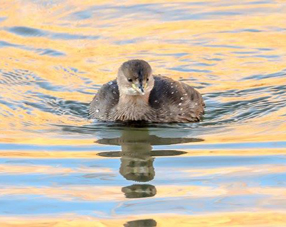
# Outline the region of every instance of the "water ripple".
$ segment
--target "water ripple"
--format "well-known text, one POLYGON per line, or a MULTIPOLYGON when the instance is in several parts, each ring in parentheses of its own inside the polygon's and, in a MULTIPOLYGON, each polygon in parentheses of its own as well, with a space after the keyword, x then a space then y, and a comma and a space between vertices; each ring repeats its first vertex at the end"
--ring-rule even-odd
POLYGON ((20 45, 7 42, 3 41, 0 41, 0 48, 11 47, 17 48, 25 50, 32 51, 39 54, 40 55, 46 55, 54 57, 65 56, 66 54, 62 52, 56 50, 50 49, 40 48, 36 48, 24 45, 20 45))
POLYGON ((250 119, 254 118, 258 118, 270 114, 286 107, 285 98, 286 100, 286 86, 265 86, 263 87, 240 90, 229 90, 222 92, 214 93, 205 95, 207 99, 207 108, 205 117, 204 124, 227 124, 233 122, 245 122, 250 119), (236 98, 236 101, 222 102, 218 100, 224 97, 231 98, 236 98), (265 96, 263 97, 249 99, 248 97, 256 94, 265 94, 265 96))
POLYGON ((74 34, 64 33, 57 33, 28 27, 23 27, 15 26, 17 27, 4 28, 4 30, 8 31, 17 35, 28 37, 45 37, 53 39, 65 40, 69 40, 86 39, 95 40, 100 38, 100 36, 95 36, 89 35, 91 36, 74 34))

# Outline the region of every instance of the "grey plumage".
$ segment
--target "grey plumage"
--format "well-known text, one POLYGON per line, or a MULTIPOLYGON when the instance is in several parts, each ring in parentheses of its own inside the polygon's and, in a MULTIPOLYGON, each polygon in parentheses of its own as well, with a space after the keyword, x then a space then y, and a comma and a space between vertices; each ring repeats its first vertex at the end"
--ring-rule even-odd
POLYGON ((201 117, 204 112, 204 103, 202 97, 200 93, 190 86, 184 83, 177 81, 172 80, 171 78, 163 77, 155 77, 155 85, 153 89, 150 94, 149 101, 150 106, 155 110, 156 114, 156 118, 158 122, 194 122, 199 121, 201 117))
POLYGON ((138 109, 136 110, 137 99, 142 97, 132 97, 129 101, 129 106, 120 109, 119 100, 121 98, 117 80, 112 81, 103 85, 95 96, 90 105, 90 117, 104 121, 137 121, 160 122, 195 122, 200 120, 204 112, 204 107, 205 105, 202 97, 200 93, 190 86, 186 84, 166 77, 154 76, 154 86, 150 93, 146 106, 138 105, 138 109))

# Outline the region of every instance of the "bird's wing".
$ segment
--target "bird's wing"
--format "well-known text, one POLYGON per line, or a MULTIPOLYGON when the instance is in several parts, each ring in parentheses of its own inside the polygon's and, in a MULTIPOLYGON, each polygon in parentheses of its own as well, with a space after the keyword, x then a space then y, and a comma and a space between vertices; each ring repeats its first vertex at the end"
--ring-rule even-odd
POLYGON ((90 118, 94 118, 102 120, 107 120, 111 109, 116 106, 119 100, 119 92, 117 83, 116 79, 112 81, 107 83, 102 86, 97 93, 90 104, 89 112, 90 118))
POLYGON ((204 103, 201 94, 192 87, 182 82, 176 81, 172 79, 167 77, 163 77, 155 76, 155 84, 153 89, 151 92, 149 100, 150 106, 155 109, 161 112, 161 116, 166 115, 166 118, 172 119, 175 121, 183 122, 188 121, 196 121, 200 120, 200 118, 204 111, 204 103))

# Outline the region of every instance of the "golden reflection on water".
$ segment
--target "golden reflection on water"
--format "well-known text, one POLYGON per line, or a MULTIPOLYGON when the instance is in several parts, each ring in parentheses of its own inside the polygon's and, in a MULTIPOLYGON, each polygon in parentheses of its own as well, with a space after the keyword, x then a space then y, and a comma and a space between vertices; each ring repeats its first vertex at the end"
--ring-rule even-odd
MULTIPOLYGON (((83 158, 94 159, 104 159, 105 157, 98 156, 98 151, 93 152, 73 151, 75 152, 63 151, 16 151, 10 150, 8 151, 0 151, 0 157, 17 158, 23 158, 52 159, 56 159, 60 158, 71 159, 83 158)), ((220 149, 204 150, 199 149, 193 150, 182 150, 183 154, 180 155, 185 156, 193 157, 200 156, 246 156, 269 155, 281 155, 285 154, 285 149, 271 149, 268 148, 264 149, 251 149, 243 150, 245 149, 231 150, 227 150, 229 149, 224 150, 220 149)))
MULTIPOLYGON (((172 216, 174 215, 163 216, 153 216, 151 220, 149 216, 135 216, 117 219, 116 220, 104 219, 97 219, 86 217, 69 216, 57 218, 33 218, 33 220, 18 219, 4 218, 0 218, 0 223, 2 227, 21 226, 37 227, 40 226, 54 226, 58 227, 75 226, 91 227, 98 226, 98 227, 109 226, 115 227, 122 226, 128 226, 127 223, 133 221, 135 227, 135 221, 140 224, 136 226, 144 226, 142 220, 149 220, 148 224, 155 224, 153 226, 164 226, 169 227, 178 226, 187 227, 191 226, 212 227, 230 227, 228 226, 239 227, 254 226, 258 227, 273 226, 284 226, 286 219, 285 213, 277 211, 278 212, 262 211, 263 212, 243 213, 244 212, 232 214, 224 213, 215 215, 189 216, 180 215, 172 216)), ((145 225, 146 227, 151 225, 145 225)))
MULTIPOLYGON (((178 59, 182 61, 196 61, 210 64, 214 63, 210 59, 215 58, 216 53, 223 53, 227 58, 223 56, 223 60, 207 68, 212 74, 219 75, 219 79, 215 82, 204 74, 199 72, 191 72, 192 76, 204 82, 213 84, 200 90, 204 93, 217 92, 234 89, 258 88, 269 85, 276 86, 285 84, 283 78, 269 78, 238 83, 236 80, 246 75, 263 74, 282 71, 285 67, 285 56, 281 54, 280 61, 268 61, 267 59, 250 57, 246 58, 238 58, 231 53, 234 49, 218 46, 223 45, 215 40, 226 43, 231 39, 231 45, 243 46, 247 49, 249 44, 252 49, 266 47, 285 52, 286 48, 285 43, 278 40, 286 40, 286 35, 282 36, 274 32, 265 34, 253 33, 234 33, 234 34, 214 32, 219 24, 220 30, 228 29, 239 30, 252 19, 247 17, 237 24, 219 20, 209 22, 193 21, 181 22, 177 25, 171 22, 162 24, 163 28, 159 28, 147 25, 139 28, 133 23, 134 30, 128 25, 126 26, 127 32, 121 29, 117 33, 111 32, 107 34, 113 39, 109 41, 95 40, 82 40, 75 42, 63 42, 59 40, 52 40, 41 37, 20 37, 4 31, 0 32, 2 40, 21 45, 32 46, 36 48, 46 47, 66 53, 67 57, 61 57, 60 61, 53 57, 36 55, 34 53, 8 46, 9 51, 0 53, 1 59, 5 59, 0 66, 7 71, 11 71, 15 68, 25 69, 36 73, 56 86, 66 86, 70 89, 78 89, 82 81, 77 77, 69 75, 65 77, 55 66, 66 66, 71 65, 86 73, 83 77, 94 78, 94 83, 101 84, 115 77, 117 68, 122 62, 122 56, 133 57, 136 52, 144 51, 155 52, 144 55, 145 59, 150 61, 156 73, 173 76, 175 79, 188 78, 190 73, 174 71, 166 69, 180 66, 177 57, 168 56, 168 52, 184 53, 187 55, 178 59), (162 37, 157 37, 161 43, 145 40, 136 44, 116 45, 112 44, 112 40, 119 40, 122 32, 125 38, 130 35, 130 39, 145 37, 159 29, 161 34, 171 32, 173 39, 177 39, 171 31, 184 31, 174 34, 180 37, 191 37, 199 33, 207 34, 212 32, 213 44, 219 47, 191 46, 187 44, 174 44, 170 43, 162 37), (29 59, 37 59, 36 64, 29 62, 29 59), (11 64, 9 59, 19 59, 11 64), (165 68, 160 63, 163 59, 165 63, 165 68), (201 31, 197 29, 207 29, 207 31, 201 31), (195 25, 191 23, 206 23, 195 25), (91 64, 89 61, 96 62, 91 64)), ((264 141, 266 136, 268 140, 280 140, 285 139, 285 121, 280 122, 280 128, 275 128, 275 134, 271 139, 271 135, 261 133, 260 123, 276 121, 285 118, 280 114, 285 112, 285 107, 277 112, 256 119, 245 126, 236 125, 235 132, 236 138, 229 137, 228 133, 208 137, 206 141, 221 141, 222 137, 229 141, 240 141, 249 138, 254 141, 264 141), (249 128, 250 123, 254 137, 245 136, 245 127, 249 128)), ((4 129, 14 127, 13 134, 21 134, 24 122, 32 124, 33 129, 43 129, 48 122, 81 125, 87 121, 80 119, 72 119, 65 117, 60 118, 53 114, 34 109, 32 115, 27 114, 23 109, 16 112, 16 122, 14 117, 0 122, 5 134, 9 133, 4 129)), ((56 97, 88 103, 92 99, 92 95, 83 95, 77 92, 46 91, 45 93, 56 97)), ((32 89, 37 92, 38 88, 26 86, 4 90, 5 96, 20 100, 25 93, 32 89)), ((267 18, 254 18, 255 27, 266 26, 267 18)), ((283 21, 282 18, 276 18, 274 13, 268 17, 274 17, 269 23, 283 21)), ((230 101, 237 98, 222 98, 221 101, 230 101)), ((73 32, 62 27, 60 32, 73 32)), ((3 22, 4 27, 9 25, 8 20, 3 22)), ((49 31, 58 32, 57 30, 49 27, 49 31)), ((265 94, 254 94, 258 98, 265 94)), ((25 142, 25 137, 20 142, 25 142)), ((151 24, 156 24, 153 20, 151 24)), ((247 98, 252 99, 251 95, 247 98)))
POLYGON ((231 196, 262 196, 256 202, 256 207, 245 207, 227 212, 220 210, 204 214, 184 215, 172 210, 170 214, 159 211, 151 215, 118 214, 114 211, 108 218, 98 218, 71 213, 35 216, 0 215, 0 227, 21 226, 163 226, 257 226, 285 226, 286 220, 285 209, 280 209, 286 201, 285 188, 282 181, 274 185, 249 184, 246 178, 260 179, 266 176, 279 176, 286 173, 285 165, 280 163, 262 163, 258 165, 210 166, 206 164, 200 168, 166 166, 162 169, 156 166, 156 161, 167 159, 176 162, 177 158, 194 159, 198 157, 207 158, 232 157, 283 157, 286 148, 250 148, 229 147, 227 149, 179 147, 183 145, 209 145, 251 142, 257 143, 286 140, 285 101, 286 37, 285 28, 286 8, 284 0, 256 3, 251 0, 244 0, 239 3, 213 0, 155 0, 130 1, 94 0, 31 1, 27 0, 5 0, 0 2, 0 79, 1 99, 10 104, 0 103, 0 142, 15 145, 43 145, 42 149, 1 148, 0 157, 4 160, 39 161, 40 164, 15 163, 6 161, 0 162, 0 174, 19 177, 20 185, 4 185, 0 190, 1 198, 30 195, 56 199, 60 202, 79 200, 87 202, 117 202, 122 205, 127 201, 140 201, 156 199, 171 201, 176 198, 203 199, 207 196, 219 200, 231 196), (170 136, 164 139, 149 135, 149 132, 120 131, 121 135, 115 138, 98 137, 98 127, 91 133, 64 130, 64 126, 83 127, 93 122, 77 114, 70 114, 67 100, 77 105, 89 103, 97 89, 94 85, 100 85, 114 78, 121 63, 130 58, 142 58, 150 62, 155 74, 160 74, 183 80, 199 88, 207 100, 206 118, 198 130, 199 136, 182 135, 180 139, 170 136), (76 180, 84 179, 91 180, 102 177, 101 182, 120 174, 125 185, 58 185, 52 177, 67 177, 73 174, 81 174, 76 180), (118 169, 101 166, 96 168, 82 164, 74 166, 48 165, 51 160, 77 161, 84 160, 102 161, 115 159, 120 163, 118 169), (199 178, 222 179, 214 185, 173 184, 165 172, 172 171, 176 177, 191 180, 199 178), (221 115, 219 124, 208 126, 208 122, 216 122, 219 113, 213 118, 207 117, 224 105, 229 105, 228 113, 221 115), (35 184, 21 184, 23 179, 36 175, 41 176, 35 184), (47 149, 53 145, 69 145, 73 150, 63 151, 60 146, 52 150, 47 149), (95 144, 94 150, 85 151, 81 148, 95 144), (247 108, 246 117, 241 119, 236 117, 247 108), (266 99, 265 103, 255 105, 255 99, 266 99), (36 29, 26 33, 21 33, 21 28, 36 29), (171 182, 158 184, 153 182, 167 179, 171 182), (175 149, 166 150, 171 144, 179 146, 175 149), (36 185, 51 180, 51 185, 36 185), (165 150, 158 150, 157 145, 165 146, 165 150), (241 106, 232 109, 233 105, 241 102, 241 106), (109 151, 118 146, 122 151, 109 151), (255 117, 247 117, 257 110, 255 117), (189 138, 198 137, 198 142, 189 138), (131 8, 140 4, 139 8, 131 8))
MULTIPOLYGON (((146 215, 113 216, 107 219, 75 215, 59 215, 48 217, 8 217, 0 217, 0 226, 40 226, 44 224, 48 226, 171 226, 184 226, 265 226, 265 224, 276 226, 283 224, 285 220, 283 211, 273 211, 262 208, 264 204, 272 204, 283 205, 286 198, 284 187, 269 187, 249 186, 242 181, 229 182, 222 182, 219 187, 187 185, 162 185, 155 186, 150 183, 156 176, 156 169, 153 159, 163 157, 174 157, 181 156, 192 157, 205 155, 220 156, 228 155, 255 156, 270 154, 285 154, 279 149, 272 151, 266 150, 254 150, 246 151, 238 150, 238 154, 234 151, 214 151, 210 152, 202 151, 191 151, 187 152, 174 150, 153 150, 152 146, 162 144, 178 144, 190 141, 200 144, 200 139, 188 138, 162 138, 151 134, 146 128, 139 130, 127 128, 119 133, 120 137, 106 138, 99 139, 96 143, 108 145, 121 145, 121 151, 97 152, 39 152, 14 153, 15 157, 30 158, 68 158, 72 159, 85 158, 95 159, 114 158, 120 158, 120 166, 117 171, 127 180, 131 180, 133 184, 122 187, 114 186, 99 186, 83 185, 48 187, 31 186, 27 187, 1 187, 0 192, 1 196, 8 197, 20 195, 25 196, 41 196, 45 198, 56 199, 59 203, 67 201, 106 202, 117 202, 119 208, 128 200, 151 198, 162 199, 171 201, 178 198, 195 199, 213 198, 219 201, 230 196, 254 196, 258 194, 268 197, 267 201, 263 198, 256 200, 255 213, 231 212, 220 212, 216 214, 194 215, 190 216, 178 214, 152 214, 151 217, 146 215)), ((259 169, 255 166, 219 167, 193 169, 175 168, 176 173, 179 177, 186 175, 191 179, 197 177, 234 177, 264 176, 286 172, 285 166, 259 165, 259 169)), ((0 171, 11 175, 15 174, 20 175, 41 174, 47 182, 52 175, 62 176, 76 173, 83 174, 84 178, 96 178, 105 174, 117 175, 112 169, 91 167, 68 168, 39 165, 23 166, 15 164, 0 166, 0 171)), ((0 156, 6 157, 3 151, 0 156)), ((173 168, 169 166, 164 168, 173 168)))
POLYGON ((39 195, 44 196, 47 198, 55 198, 61 201, 71 201, 77 199, 85 201, 100 201, 105 202, 109 201, 124 202, 127 195, 127 198, 142 198, 151 197, 156 195, 156 198, 169 199, 174 199, 178 197, 192 198, 193 199, 204 198, 206 195, 211 198, 222 198, 226 196, 241 196, 261 194, 261 195, 274 196, 266 202, 263 198, 259 202, 260 204, 272 202, 279 202, 282 204, 286 199, 285 189, 281 187, 273 188, 267 187, 263 188, 259 187, 247 187, 247 184, 239 183, 236 184, 229 185, 227 184, 223 185, 219 188, 215 188, 203 186, 178 186, 162 185, 155 187, 149 184, 135 184, 131 186, 127 186, 122 188, 114 186, 92 186, 88 187, 82 186, 58 187, 59 188, 49 187, 29 187, 25 188, 21 187, 17 188, 1 188, 0 191, 2 196, 24 195, 39 195), (146 188, 146 192, 142 190, 146 188))

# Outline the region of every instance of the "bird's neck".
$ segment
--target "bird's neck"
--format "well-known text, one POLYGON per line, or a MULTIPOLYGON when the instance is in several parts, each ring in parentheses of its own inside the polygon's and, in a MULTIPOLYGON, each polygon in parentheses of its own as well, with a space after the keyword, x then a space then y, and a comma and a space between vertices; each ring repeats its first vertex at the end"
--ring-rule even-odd
POLYGON ((143 95, 132 95, 120 94, 119 101, 118 105, 120 106, 124 106, 128 105, 129 106, 133 105, 137 107, 141 106, 145 106, 148 105, 149 99, 149 97, 150 93, 147 93, 143 95))
POLYGON ((118 105, 117 104, 116 118, 123 121, 130 120, 148 120, 148 118, 150 111, 149 103, 148 102, 150 93, 146 93, 148 94, 138 96, 124 95, 120 95, 118 105))

